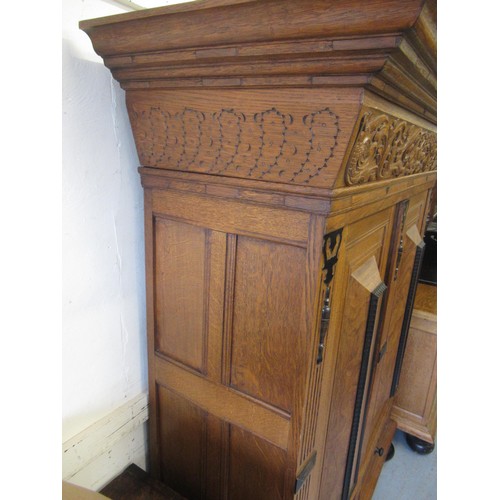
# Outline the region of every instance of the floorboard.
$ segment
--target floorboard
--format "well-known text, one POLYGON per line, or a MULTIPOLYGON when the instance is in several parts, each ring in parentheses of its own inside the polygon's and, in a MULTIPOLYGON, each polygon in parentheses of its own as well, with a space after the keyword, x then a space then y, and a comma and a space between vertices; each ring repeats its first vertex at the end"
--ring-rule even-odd
POLYGON ((121 474, 99 492, 112 500, 187 500, 158 480, 155 479, 136 465, 132 464, 121 474))

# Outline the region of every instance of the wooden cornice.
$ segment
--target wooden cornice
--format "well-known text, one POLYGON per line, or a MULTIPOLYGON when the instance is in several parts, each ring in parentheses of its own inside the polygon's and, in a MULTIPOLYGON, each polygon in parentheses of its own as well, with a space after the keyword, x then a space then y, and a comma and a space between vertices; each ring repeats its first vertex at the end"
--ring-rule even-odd
POLYGON ((248 2, 220 1, 205 1, 164 7, 81 22, 80 27, 92 38, 96 52, 103 56, 186 48, 326 37, 361 36, 400 32, 414 25, 421 9, 422 0, 257 0, 248 2))
POLYGON ((91 38, 94 48, 124 89, 192 88, 297 87, 353 87, 366 88, 435 123, 436 119, 435 2, 423 6, 421 0, 204 0, 80 22, 80 26, 91 38))

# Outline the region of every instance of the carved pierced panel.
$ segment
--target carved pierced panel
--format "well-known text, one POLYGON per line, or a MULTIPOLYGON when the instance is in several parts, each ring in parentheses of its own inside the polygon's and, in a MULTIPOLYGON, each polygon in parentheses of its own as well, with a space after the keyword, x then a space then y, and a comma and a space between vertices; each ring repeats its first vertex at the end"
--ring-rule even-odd
POLYGON ((373 110, 368 110, 362 116, 358 133, 351 155, 346 168, 345 179, 346 185, 355 185, 436 170, 437 166, 437 139, 435 133, 396 117, 373 110))

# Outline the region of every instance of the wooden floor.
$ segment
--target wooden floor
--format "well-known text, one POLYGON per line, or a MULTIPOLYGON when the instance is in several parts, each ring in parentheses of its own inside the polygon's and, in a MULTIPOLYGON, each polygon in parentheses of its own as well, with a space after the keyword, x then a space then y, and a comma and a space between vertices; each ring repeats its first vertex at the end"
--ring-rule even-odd
POLYGON ((101 494, 113 500, 187 500, 159 481, 151 477, 144 471, 136 465, 132 464, 121 474, 105 487, 101 490, 101 494))

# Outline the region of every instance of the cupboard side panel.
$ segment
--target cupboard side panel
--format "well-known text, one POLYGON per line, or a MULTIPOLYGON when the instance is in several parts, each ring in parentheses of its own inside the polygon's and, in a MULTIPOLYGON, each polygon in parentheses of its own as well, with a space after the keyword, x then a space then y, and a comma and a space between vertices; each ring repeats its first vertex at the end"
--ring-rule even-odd
POLYGON ((281 449, 258 437, 238 427, 230 426, 229 451, 228 459, 229 463, 228 480, 228 500, 234 499, 243 500, 278 500, 291 497, 285 493, 285 477, 286 451, 281 449))
POLYGON ((398 406, 415 415, 420 417, 424 415, 428 402, 428 396, 432 389, 432 384, 434 381, 431 376, 435 368, 437 340, 436 334, 421 330, 411 326, 408 338, 399 387, 396 400, 398 406), (428 377, 417 376, 422 373, 428 374, 428 377))
POLYGON ((205 498, 204 484, 207 447, 207 413, 167 388, 158 386, 158 410, 160 434, 160 450, 161 478, 166 484, 185 497, 194 500, 205 498))

